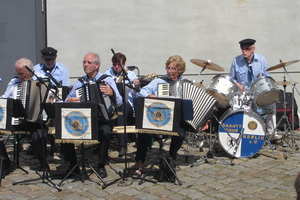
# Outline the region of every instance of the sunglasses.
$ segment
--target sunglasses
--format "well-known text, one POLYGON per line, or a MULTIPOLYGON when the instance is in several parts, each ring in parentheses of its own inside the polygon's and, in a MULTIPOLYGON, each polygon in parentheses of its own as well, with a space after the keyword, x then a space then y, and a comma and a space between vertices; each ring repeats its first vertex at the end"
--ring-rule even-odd
POLYGON ((241 47, 242 50, 247 50, 248 51, 252 49, 254 47, 252 46, 250 47, 241 47))

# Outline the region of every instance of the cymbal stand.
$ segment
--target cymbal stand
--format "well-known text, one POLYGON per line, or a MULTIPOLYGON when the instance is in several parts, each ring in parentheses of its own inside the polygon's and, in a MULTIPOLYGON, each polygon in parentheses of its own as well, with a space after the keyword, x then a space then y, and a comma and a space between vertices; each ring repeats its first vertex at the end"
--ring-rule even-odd
MULTIPOLYGON (((197 77, 193 80, 193 84, 194 83, 196 82, 196 78, 197 80, 199 76, 200 78, 200 76, 205 69, 207 68, 208 64, 209 63, 206 63, 202 70, 198 73, 197 77)), ((202 79, 201 84, 203 81, 202 79)))
MULTIPOLYGON (((288 119, 287 114, 287 108, 286 91, 286 86, 288 85, 283 85, 284 89, 283 95, 283 99, 284 113, 281 117, 277 123, 277 124, 272 133, 269 137, 270 137, 274 136, 277 129, 281 122, 283 121, 284 134, 282 136, 282 146, 284 141, 285 143, 286 141, 287 146, 291 149, 295 148, 294 147, 294 131, 291 126, 288 119), (292 138, 292 145, 290 145, 287 139, 288 139, 288 132, 290 131, 292 138)), ((284 74, 284 83, 286 80, 285 73, 287 73, 287 72, 284 65, 283 64, 284 74)), ((284 155, 284 156, 286 160, 288 156, 287 154, 287 150, 284 155)), ((292 121, 294 120, 294 116, 292 116, 292 121)), ((292 103, 292 105, 292 111, 294 108, 292 103)), ((269 138, 268 138, 269 140, 271 139, 269 138)), ((293 99, 292 100, 293 102, 293 99)))
MULTIPOLYGON (((292 129, 293 131, 295 127, 294 120, 294 109, 295 107, 294 102, 295 88, 296 90, 296 91, 300 97, 300 93, 296 86, 296 84, 292 79, 288 72, 287 72, 285 68, 284 68, 286 72, 286 73, 290 80, 292 80, 292 100, 293 98, 292 103, 292 129)), ((299 148, 295 142, 294 134, 292 134, 292 149, 296 148, 294 149, 298 150, 299 148)))

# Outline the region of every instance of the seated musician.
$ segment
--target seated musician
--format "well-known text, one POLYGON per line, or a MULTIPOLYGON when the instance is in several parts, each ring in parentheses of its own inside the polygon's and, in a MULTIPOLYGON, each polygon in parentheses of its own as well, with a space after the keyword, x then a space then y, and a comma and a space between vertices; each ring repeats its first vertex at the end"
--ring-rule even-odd
MULTIPOLYGON (((256 48, 255 49, 255 44, 256 40, 252 39, 244 39, 239 42, 242 54, 235 57, 231 65, 230 73, 230 77, 237 85, 241 93, 250 91, 250 88, 252 83, 259 78, 263 76, 270 76, 270 74, 267 70, 268 66, 265 57, 261 55, 254 52, 256 48)), ((272 110, 271 114, 268 115, 266 120, 267 132, 270 136, 273 132, 276 124, 276 103, 271 104, 272 110)), ((271 139, 275 139, 279 138, 279 135, 275 134, 271 139)))
MULTIPOLYGON (((104 73, 110 75, 115 81, 118 87, 119 91, 123 98, 126 102, 125 108, 126 108, 125 112, 126 116, 125 115, 124 117, 124 113, 118 116, 119 117, 115 119, 115 126, 123 126, 124 124, 124 118, 125 116, 125 125, 133 121, 133 103, 131 91, 133 90, 128 87, 128 86, 125 86, 125 90, 123 93, 124 88, 122 82, 123 84, 123 78, 125 81, 125 85, 128 85, 127 84, 132 87, 139 88, 140 84, 140 82, 137 77, 135 73, 124 68, 125 67, 126 59, 127 59, 125 55, 121 53, 117 53, 113 55, 112 60, 112 66, 104 73)), ((125 134, 118 134, 118 139, 120 150, 119 148, 119 153, 118 157, 123 157, 125 153, 127 145, 127 135, 125 134)), ((119 113, 124 111, 123 108, 125 107, 121 106, 117 109, 119 113)))
MULTIPOLYGON (((99 131, 98 131, 100 143, 99 146, 99 162, 98 160, 99 171, 98 172, 102 179, 103 178, 107 177, 107 173, 104 165, 108 162, 108 152, 110 144, 111 133, 113 124, 113 121, 98 120, 98 123, 99 131)), ((82 77, 86 82, 96 82, 103 74, 99 72, 100 64, 100 58, 98 54, 90 52, 85 55, 83 61, 83 68, 86 75, 82 77)), ((109 76, 103 79, 104 83, 100 86, 99 90, 104 94, 115 98, 117 106, 120 106, 122 103, 122 98, 119 92, 113 79, 109 76)), ((74 147, 74 144, 66 144, 63 148, 65 159, 70 162, 69 170, 73 168, 77 163, 76 155, 74 147)), ((76 89, 82 87, 83 83, 81 80, 78 80, 73 87, 66 99, 66 102, 73 102, 80 103, 81 99, 76 96, 76 89)), ((74 172, 79 174, 79 167, 74 172)))
MULTIPOLYGON (((26 81, 34 79, 33 78, 33 74, 28 70, 25 68, 27 67, 31 70, 33 70, 33 64, 29 59, 25 58, 21 58, 15 62, 16 77, 15 77, 8 83, 7 88, 5 92, 1 97, 2 98, 17 98, 15 95, 16 90, 17 92, 18 86, 22 81, 26 81)), ((35 152, 38 158, 42 169, 44 168, 43 156, 41 153, 42 151, 36 149, 36 151, 35 152)), ((35 126, 37 130, 40 124, 31 124, 35 126)), ((35 132, 34 130, 33 135, 35 135, 36 131, 35 132)), ((45 165, 48 166, 48 164, 45 165)))
MULTIPOLYGON (((168 58, 165 64, 166 66, 165 68, 167 72, 165 76, 161 78, 157 78, 153 80, 147 85, 141 89, 139 93, 136 93, 137 96, 148 97, 158 97, 158 84, 162 83, 166 83, 171 84, 179 80, 183 80, 182 74, 186 71, 186 65, 183 59, 179 56, 175 55, 168 58)), ((144 168, 144 164, 148 147, 151 142, 151 135, 147 134, 138 134, 137 148, 136 155, 135 160, 136 158, 136 164, 138 168, 133 176, 140 177, 144 168)), ((172 136, 169 152, 169 154, 172 160, 176 160, 177 156, 177 153, 181 146, 184 140, 186 132, 183 127, 179 127, 179 131, 178 132, 179 136, 172 136)))

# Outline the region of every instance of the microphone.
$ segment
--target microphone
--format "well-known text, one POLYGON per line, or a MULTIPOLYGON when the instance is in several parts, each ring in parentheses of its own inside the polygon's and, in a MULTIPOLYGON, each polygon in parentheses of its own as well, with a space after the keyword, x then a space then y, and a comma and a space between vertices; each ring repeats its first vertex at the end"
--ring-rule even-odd
POLYGON ((51 75, 50 71, 47 70, 46 73, 46 77, 47 75, 50 79, 51 80, 52 80, 56 87, 60 86, 60 85, 55 78, 51 75))
POLYGON ((25 67, 30 73, 34 74, 34 73, 26 64, 25 67))
POLYGON ((126 68, 131 71, 136 70, 134 69, 138 69, 138 67, 136 66, 127 66, 126 68))
POLYGON ((115 55, 115 51, 111 48, 112 53, 115 55))

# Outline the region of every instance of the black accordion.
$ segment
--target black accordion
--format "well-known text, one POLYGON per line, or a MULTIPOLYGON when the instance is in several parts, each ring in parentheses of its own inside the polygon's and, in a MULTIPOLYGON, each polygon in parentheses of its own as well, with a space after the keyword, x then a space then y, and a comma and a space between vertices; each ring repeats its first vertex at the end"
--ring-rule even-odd
POLYGON ((99 107, 99 112, 98 112, 100 120, 107 120, 105 121, 111 120, 117 117, 116 106, 115 100, 111 97, 104 94, 100 91, 100 84, 93 82, 87 82, 89 83, 84 83, 82 87, 75 89, 76 97, 80 98, 82 102, 98 103, 99 107))

